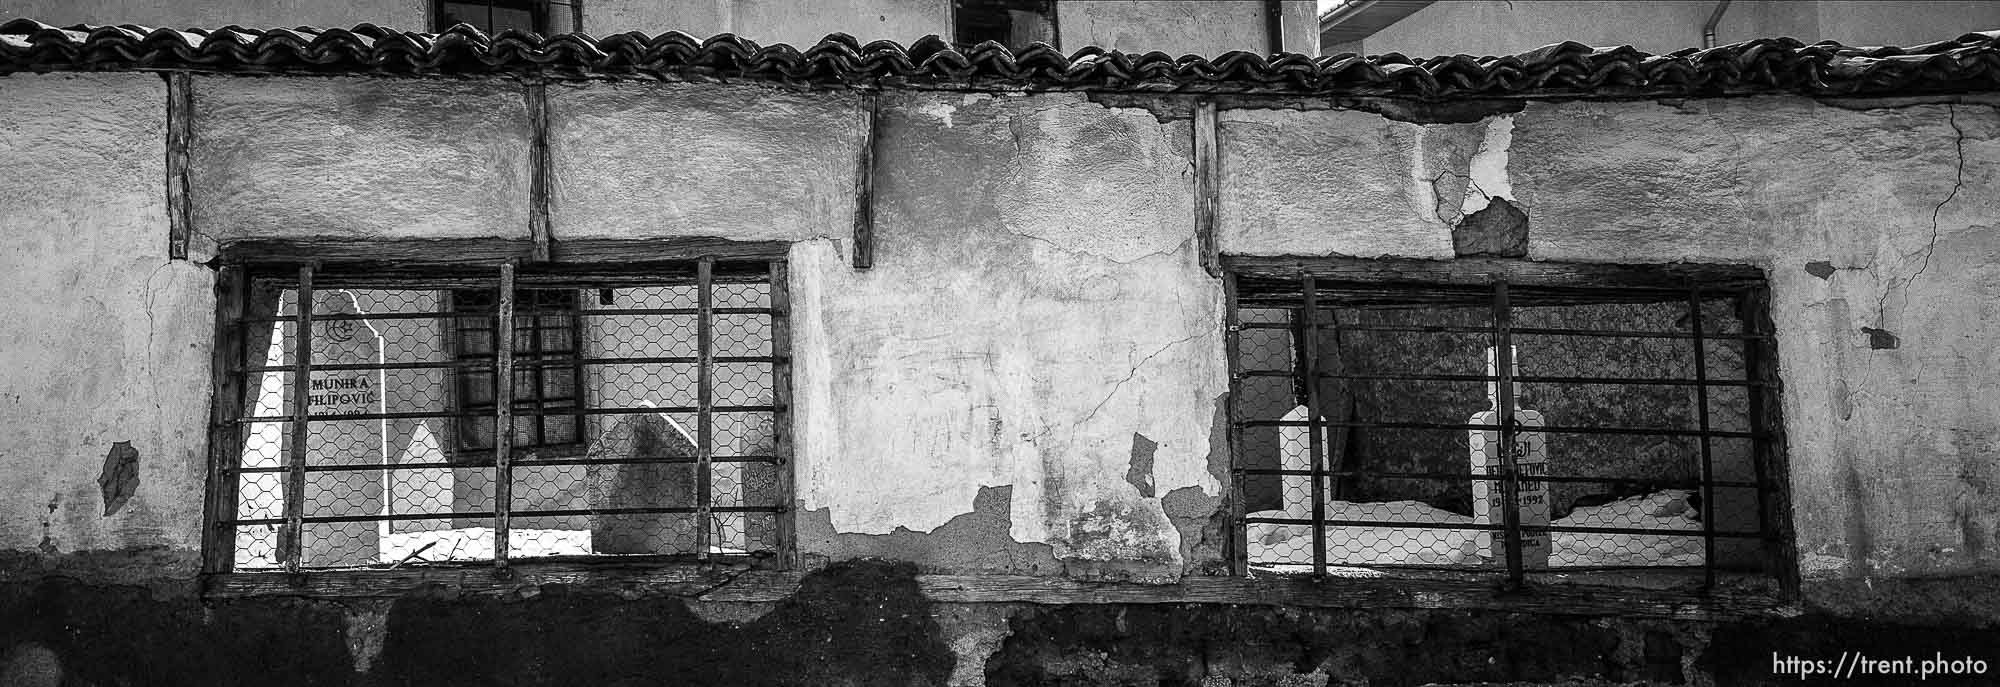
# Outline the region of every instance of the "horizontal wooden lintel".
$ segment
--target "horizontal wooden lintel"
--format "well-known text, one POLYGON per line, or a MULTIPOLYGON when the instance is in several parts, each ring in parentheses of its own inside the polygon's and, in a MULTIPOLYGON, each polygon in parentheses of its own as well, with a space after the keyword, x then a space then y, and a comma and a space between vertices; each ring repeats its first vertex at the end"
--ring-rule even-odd
MULTIPOLYGON (((469 238, 443 239, 257 239, 226 242, 220 247, 217 260, 224 264, 311 262, 338 263, 386 263, 406 265, 443 265, 496 264, 513 260, 530 263, 539 262, 537 241, 529 239, 469 238)), ((791 244, 777 241, 742 241, 704 237, 673 237, 646 239, 583 239, 556 241, 548 247, 548 263, 561 264, 623 263, 683 260, 711 257, 721 260, 761 260, 784 259, 791 244)))
MULTIPOLYGON (((1136 604, 1209 604, 1391 610, 1471 610, 1547 614, 1695 620, 1793 616, 1801 612, 1796 605, 1764 591, 1707 591, 1591 584, 1586 573, 1578 583, 1532 583, 1520 590, 1502 590, 1493 580, 1385 577, 1311 579, 1303 576, 1245 577, 1187 577, 1174 584, 1081 581, 1037 576, 929 574, 916 577, 925 597, 938 603, 1028 603, 1049 605, 1136 604)), ((417 568, 310 572, 293 576, 278 572, 214 574, 206 579, 205 595, 218 598, 281 596, 340 599, 395 597, 416 594, 518 599, 539 596, 546 585, 560 585, 568 590, 612 594, 627 598, 672 596, 718 602, 781 602, 796 593, 806 573, 755 569, 745 564, 676 564, 653 567, 520 562, 503 579, 489 567, 417 568)))
POLYGON ((1336 283, 1419 283, 1453 285, 1484 285, 1502 279, 1514 286, 1570 287, 1683 288, 1698 284, 1705 290, 1727 291, 1759 285, 1763 279, 1761 271, 1753 265, 1677 263, 1637 264, 1547 262, 1530 260, 1481 258, 1442 259, 1261 256, 1224 255, 1223 265, 1238 275, 1253 278, 1291 280, 1305 276, 1336 283))

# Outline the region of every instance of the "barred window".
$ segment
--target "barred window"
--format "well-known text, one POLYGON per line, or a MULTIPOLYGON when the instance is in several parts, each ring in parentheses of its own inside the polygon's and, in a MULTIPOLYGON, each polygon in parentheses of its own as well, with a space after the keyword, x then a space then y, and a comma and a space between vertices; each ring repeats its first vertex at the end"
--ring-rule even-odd
POLYGON ((432 7, 434 30, 440 32, 460 24, 470 25, 491 36, 509 29, 546 35, 581 31, 582 0, 437 0, 432 7))
POLYGON ((1539 572, 1620 571, 1714 581, 1718 573, 1781 576, 1785 567, 1775 369, 1762 277, 1755 269, 1720 266, 1593 266, 1501 261, 1298 260, 1231 257, 1229 342, 1239 570, 1313 575, 1380 574, 1381 569, 1481 571, 1514 583, 1539 572))
POLYGON ((398 567, 559 558, 762 559, 788 550, 787 323, 782 261, 703 258, 598 273, 572 266, 387 270, 368 264, 258 264, 228 267, 220 322, 217 449, 211 571, 300 570, 398 567))

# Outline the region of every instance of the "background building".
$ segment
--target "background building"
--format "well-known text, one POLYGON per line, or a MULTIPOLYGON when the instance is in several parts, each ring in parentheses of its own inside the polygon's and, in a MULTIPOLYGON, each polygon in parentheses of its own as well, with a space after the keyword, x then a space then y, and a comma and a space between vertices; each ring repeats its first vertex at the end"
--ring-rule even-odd
POLYGON ((28 17, 50 24, 132 24, 155 27, 350 27, 364 22, 405 31, 434 31, 462 21, 490 31, 509 28, 555 33, 579 30, 599 36, 634 31, 651 34, 677 30, 700 37, 730 32, 758 42, 810 46, 829 33, 844 32, 863 42, 886 39, 906 43, 933 34, 968 42, 992 39, 1020 48, 1034 41, 1048 42, 1067 53, 1087 45, 1132 52, 1159 50, 1174 54, 1219 55, 1230 50, 1314 52, 1314 3, 1310 0, 1197 0, 1166 2, 1143 0, 704 0, 685 2, 658 0, 494 0, 490 2, 449 2, 429 0, 359 0, 350 2, 209 0, 132 2, 125 0, 13 0, 0 4, 0 17, 28 17))
POLYGON ((1414 57, 1446 55, 1513 55, 1558 42, 1573 41, 1594 46, 1630 45, 1654 55, 1702 45, 1710 17, 1718 17, 1712 29, 1714 45, 1766 37, 1792 37, 1807 43, 1829 40, 1856 46, 1894 45, 1909 46, 1955 38, 1966 32, 2000 27, 2000 3, 1983 0, 1665 0, 1625 1, 1551 0, 1348 0, 1325 2, 1320 21, 1320 46, 1323 54, 1382 54, 1394 52, 1414 57))

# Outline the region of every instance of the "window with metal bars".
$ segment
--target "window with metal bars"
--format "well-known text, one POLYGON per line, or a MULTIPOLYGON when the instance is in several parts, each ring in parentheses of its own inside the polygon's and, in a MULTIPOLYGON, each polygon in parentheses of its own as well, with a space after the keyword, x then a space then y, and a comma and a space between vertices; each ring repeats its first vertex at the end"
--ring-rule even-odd
POLYGON ((1783 579, 1788 568, 1775 362, 1761 274, 1749 267, 1685 265, 1640 266, 1570 265, 1497 260, 1419 261, 1229 257, 1231 396, 1237 571, 1315 575, 1379 574, 1382 569, 1484 571, 1512 583, 1543 573, 1593 571, 1697 576, 1711 586, 1719 573, 1783 579))
POLYGON ((789 551, 787 300, 782 260, 698 258, 602 272, 576 267, 459 267, 389 272, 361 264, 227 266, 219 336, 219 452, 210 503, 215 514, 210 571, 305 570, 475 564, 507 566, 511 560, 568 558, 757 559, 789 551))
MULTIPOLYGON (((511 396, 515 409, 513 443, 515 448, 582 449, 576 428, 584 424, 577 381, 585 376, 578 345, 583 327, 576 289, 516 289, 513 355, 517 361, 511 396)), ((488 370, 464 370, 455 375, 456 405, 461 414, 456 435, 459 458, 489 459, 495 438, 494 423, 498 378, 488 370)), ((491 318, 465 317, 456 320, 452 340, 455 361, 474 362, 494 356, 495 323, 491 318)), ((452 310, 457 313, 491 312, 497 305, 494 291, 463 289, 451 292, 452 310)))
POLYGON ((457 1, 437 0, 432 4, 433 30, 441 32, 459 24, 471 25, 490 36, 509 29, 545 35, 580 31, 582 23, 582 0, 483 0, 457 1))
POLYGON ((996 42, 1018 52, 1037 42, 1059 46, 1056 0, 953 0, 954 43, 962 51, 984 42, 996 42))

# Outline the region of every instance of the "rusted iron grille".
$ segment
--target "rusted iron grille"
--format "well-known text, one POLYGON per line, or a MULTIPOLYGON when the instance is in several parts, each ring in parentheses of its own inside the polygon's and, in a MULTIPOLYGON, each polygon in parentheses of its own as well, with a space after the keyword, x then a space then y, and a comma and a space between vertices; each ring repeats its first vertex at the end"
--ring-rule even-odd
POLYGON ((785 418, 787 321, 781 262, 700 260, 657 264, 639 273, 591 275, 503 265, 420 275, 330 265, 261 270, 241 279, 243 316, 225 320, 223 342, 232 346, 242 410, 230 427, 237 448, 217 474, 225 493, 215 541, 232 549, 228 570, 383 567, 477 561, 504 567, 517 558, 644 556, 699 559, 777 555, 788 543, 785 418))
POLYGON ((1234 494, 1242 501, 1235 552, 1238 571, 1366 575, 1364 568, 1486 570, 1518 584, 1528 572, 1667 568, 1696 572, 1710 585, 1719 571, 1779 572, 1774 445, 1775 379, 1761 282, 1635 286, 1510 285, 1502 275, 1449 284, 1397 283, 1312 276, 1276 278, 1230 274, 1231 439, 1236 461, 1234 494), (1491 458, 1475 467, 1474 445, 1491 458))

